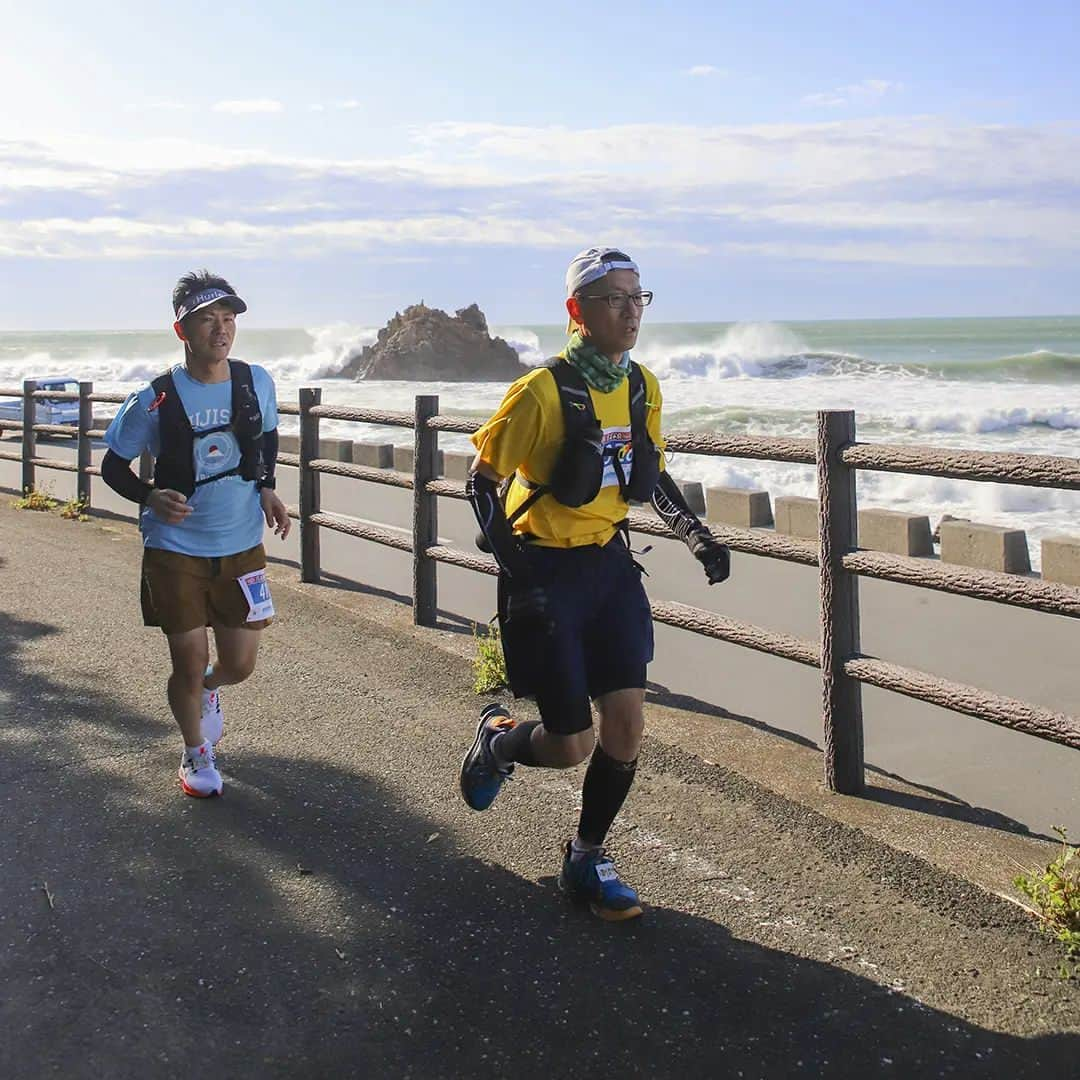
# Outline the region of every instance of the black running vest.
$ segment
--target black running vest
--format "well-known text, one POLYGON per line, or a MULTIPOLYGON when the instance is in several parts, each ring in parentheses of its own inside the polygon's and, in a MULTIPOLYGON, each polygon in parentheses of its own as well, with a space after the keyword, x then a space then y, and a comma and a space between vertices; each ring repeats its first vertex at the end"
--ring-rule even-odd
POLYGON ((174 382, 171 370, 155 378, 152 383, 160 425, 160 447, 154 470, 154 487, 177 490, 189 498, 198 486, 237 474, 247 481, 257 481, 262 475, 263 419, 257 397, 254 390, 250 366, 242 361, 229 360, 231 380, 231 422, 199 433, 200 437, 220 431, 231 430, 236 437, 241 453, 239 466, 196 482, 193 456, 195 435, 174 382))

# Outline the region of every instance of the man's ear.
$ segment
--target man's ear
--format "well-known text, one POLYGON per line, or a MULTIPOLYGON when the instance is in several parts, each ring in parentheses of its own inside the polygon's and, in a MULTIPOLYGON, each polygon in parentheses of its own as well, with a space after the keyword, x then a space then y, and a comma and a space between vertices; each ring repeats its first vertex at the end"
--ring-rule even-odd
POLYGON ((176 321, 173 325, 174 332, 179 340, 186 343, 187 340, 180 321, 176 321))
POLYGON ((578 325, 582 325, 581 314, 581 307, 579 299, 575 295, 566 299, 566 309, 571 320, 578 325))

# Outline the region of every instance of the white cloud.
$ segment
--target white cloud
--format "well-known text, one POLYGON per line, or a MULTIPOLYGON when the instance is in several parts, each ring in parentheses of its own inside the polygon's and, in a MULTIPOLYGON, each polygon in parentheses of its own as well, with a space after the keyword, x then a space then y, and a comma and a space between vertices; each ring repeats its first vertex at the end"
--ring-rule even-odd
MULTIPOLYGON (((192 218, 152 222, 102 216, 88 220, 57 218, 23 221, 0 221, 0 256, 58 258, 141 257, 179 253, 195 247, 201 252, 239 256, 265 255, 280 249, 299 256, 324 254, 328 250, 365 250, 377 246, 521 246, 535 248, 573 248, 583 234, 581 225, 483 215, 446 214, 394 219, 376 218, 339 219, 279 226, 192 218)), ((626 238, 638 248, 655 247, 643 237, 631 235, 626 238)), ((686 254, 702 253, 691 245, 684 245, 686 254)))
POLYGON ((925 242, 900 245, 891 243, 849 242, 802 243, 781 242, 731 242, 723 244, 723 250, 731 254, 759 255, 791 261, 833 262, 942 267, 1024 267, 1032 265, 1033 259, 1024 251, 987 245, 925 242))
POLYGON ((347 99, 325 103, 314 103, 308 106, 309 111, 315 112, 334 111, 352 111, 360 108, 362 104, 359 100, 353 99, 347 99))
POLYGON ((724 70, 715 66, 707 64, 691 66, 686 73, 693 77, 702 77, 717 76, 727 74, 724 70))
POLYGON ((946 266, 1058 265, 1080 253, 1080 132, 1065 126, 1047 128, 963 125, 926 117, 741 126, 629 125, 587 129, 442 122, 412 131, 413 148, 397 158, 317 158, 274 154, 242 145, 216 146, 174 137, 135 141, 71 138, 52 144, 0 141, 0 253, 11 256, 66 258, 203 251, 250 255, 286 251, 309 256, 340 249, 406 257, 430 247, 519 245, 539 249, 580 247, 599 231, 635 248, 837 262, 946 266))
POLYGON ((876 79, 868 79, 858 83, 838 87, 826 92, 806 95, 800 100, 806 106, 835 108, 853 104, 867 104, 879 100, 887 94, 902 90, 902 84, 886 80, 876 79))
POLYGON ((212 111, 236 115, 278 113, 283 111, 282 103, 273 99, 236 99, 219 101, 212 106, 212 111))

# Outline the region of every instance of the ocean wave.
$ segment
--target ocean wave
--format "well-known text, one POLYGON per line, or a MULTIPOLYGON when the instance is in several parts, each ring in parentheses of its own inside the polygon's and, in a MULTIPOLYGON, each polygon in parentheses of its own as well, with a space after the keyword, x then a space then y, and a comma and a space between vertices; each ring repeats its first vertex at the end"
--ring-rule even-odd
POLYGON ((995 381, 1003 379, 1034 382, 1080 382, 1080 355, 1043 350, 1037 350, 1032 352, 1007 356, 985 361, 970 361, 939 365, 928 370, 946 378, 965 379, 977 378, 995 381))
POLYGON ((934 411, 920 414, 889 414, 886 423, 888 428, 925 432, 980 434, 1011 431, 1031 427, 1058 430, 1080 430, 1080 409, 1062 406, 1048 408, 994 407, 977 410, 934 411))

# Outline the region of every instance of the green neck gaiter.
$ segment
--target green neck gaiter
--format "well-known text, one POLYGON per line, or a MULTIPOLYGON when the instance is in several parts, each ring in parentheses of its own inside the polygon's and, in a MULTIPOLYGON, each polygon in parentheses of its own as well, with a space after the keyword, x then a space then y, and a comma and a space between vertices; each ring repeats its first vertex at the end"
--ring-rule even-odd
POLYGON ((566 347, 561 355, 578 369, 589 386, 601 393, 607 393, 619 387, 629 371, 627 366, 614 363, 606 356, 598 352, 594 345, 578 331, 574 331, 566 347))

